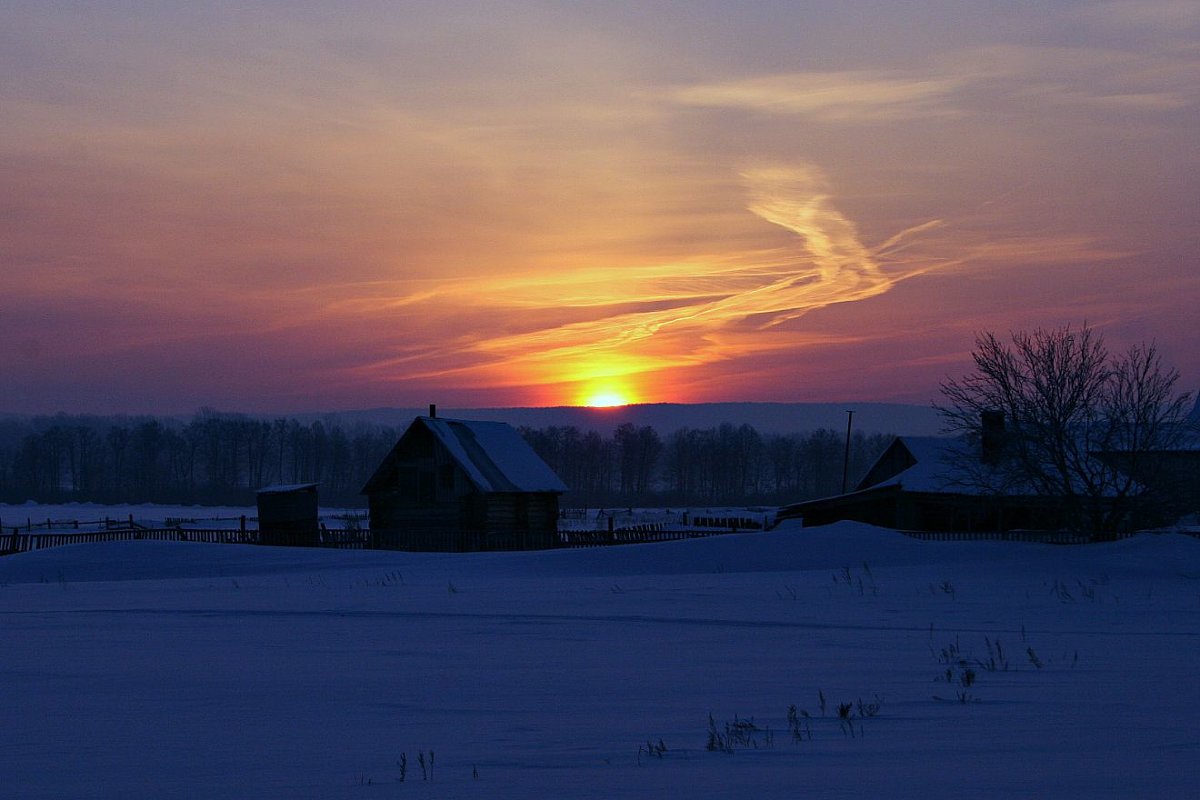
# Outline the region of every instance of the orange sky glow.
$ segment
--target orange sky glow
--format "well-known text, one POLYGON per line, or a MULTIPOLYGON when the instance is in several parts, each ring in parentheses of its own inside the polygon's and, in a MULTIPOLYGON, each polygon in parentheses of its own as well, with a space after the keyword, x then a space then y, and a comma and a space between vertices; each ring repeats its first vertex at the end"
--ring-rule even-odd
POLYGON ((516 1, 503 4, 256 4, 253 9, 167 4, 6 3, 0 10, 0 388, 0 412, 189 412, 202 406, 271 413, 395 406, 608 405, 631 402, 894 400, 927 404, 944 378, 964 372, 975 333, 1089 322, 1117 346, 1154 339, 1189 389, 1200 388, 1200 348, 1196 348, 1200 174, 1200 8, 1183 2, 1053 3, 1019 9, 972 1, 890 9, 854 3, 777 4, 617 2, 585 7, 516 1))

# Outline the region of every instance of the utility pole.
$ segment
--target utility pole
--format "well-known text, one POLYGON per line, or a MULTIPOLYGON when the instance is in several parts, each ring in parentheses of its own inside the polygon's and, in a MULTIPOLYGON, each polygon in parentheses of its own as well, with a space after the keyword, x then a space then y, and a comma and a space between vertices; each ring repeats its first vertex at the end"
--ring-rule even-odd
POLYGON ((851 437, 852 423, 854 412, 853 410, 847 410, 848 417, 845 444, 843 469, 842 484, 842 494, 847 493, 848 473, 851 444, 851 437))

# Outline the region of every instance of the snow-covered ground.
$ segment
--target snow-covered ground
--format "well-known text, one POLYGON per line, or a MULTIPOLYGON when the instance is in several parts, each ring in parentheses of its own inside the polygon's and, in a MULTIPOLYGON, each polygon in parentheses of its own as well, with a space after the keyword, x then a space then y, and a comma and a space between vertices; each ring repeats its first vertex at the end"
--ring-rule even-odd
POLYGON ((858 524, 591 550, 453 555, 292 549, 141 541, 67 547, 0 558, 0 798, 453 798, 880 797, 1061 798, 1194 797, 1200 782, 1200 540, 1176 534, 1147 535, 1110 544, 1071 547, 993 542, 930 544, 858 524))

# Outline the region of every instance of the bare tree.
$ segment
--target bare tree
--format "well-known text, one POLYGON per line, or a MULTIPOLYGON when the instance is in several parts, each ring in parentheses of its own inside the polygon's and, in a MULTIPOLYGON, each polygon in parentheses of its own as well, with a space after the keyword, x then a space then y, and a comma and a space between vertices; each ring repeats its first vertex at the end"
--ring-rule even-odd
POLYGON ((1008 345, 989 332, 979 335, 972 355, 976 371, 942 385, 943 403, 935 403, 949 433, 961 435, 962 450, 957 459, 958 480, 976 490, 1000 496, 1021 494, 1051 497, 1061 504, 1066 523, 1102 536, 1138 524, 1150 486, 1145 480, 1154 453, 1172 448, 1182 434, 1188 395, 1175 393, 1178 372, 1164 366, 1155 345, 1137 345, 1117 357, 1110 356, 1101 335, 1086 325, 1080 328, 1065 327, 1013 333, 1008 345))

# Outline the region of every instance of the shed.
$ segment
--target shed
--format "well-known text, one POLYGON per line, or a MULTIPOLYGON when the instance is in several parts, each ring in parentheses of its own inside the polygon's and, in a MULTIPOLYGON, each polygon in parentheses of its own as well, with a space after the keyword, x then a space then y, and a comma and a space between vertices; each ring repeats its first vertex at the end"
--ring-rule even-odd
POLYGON ((317 483, 270 485, 258 490, 256 495, 261 543, 265 544, 288 545, 316 545, 318 538, 319 523, 317 483))
POLYGON ((549 548, 557 545, 558 499, 567 487, 512 427, 502 422, 458 420, 424 416, 416 418, 365 485, 361 493, 367 495, 373 548, 436 551, 516 550, 549 548))

